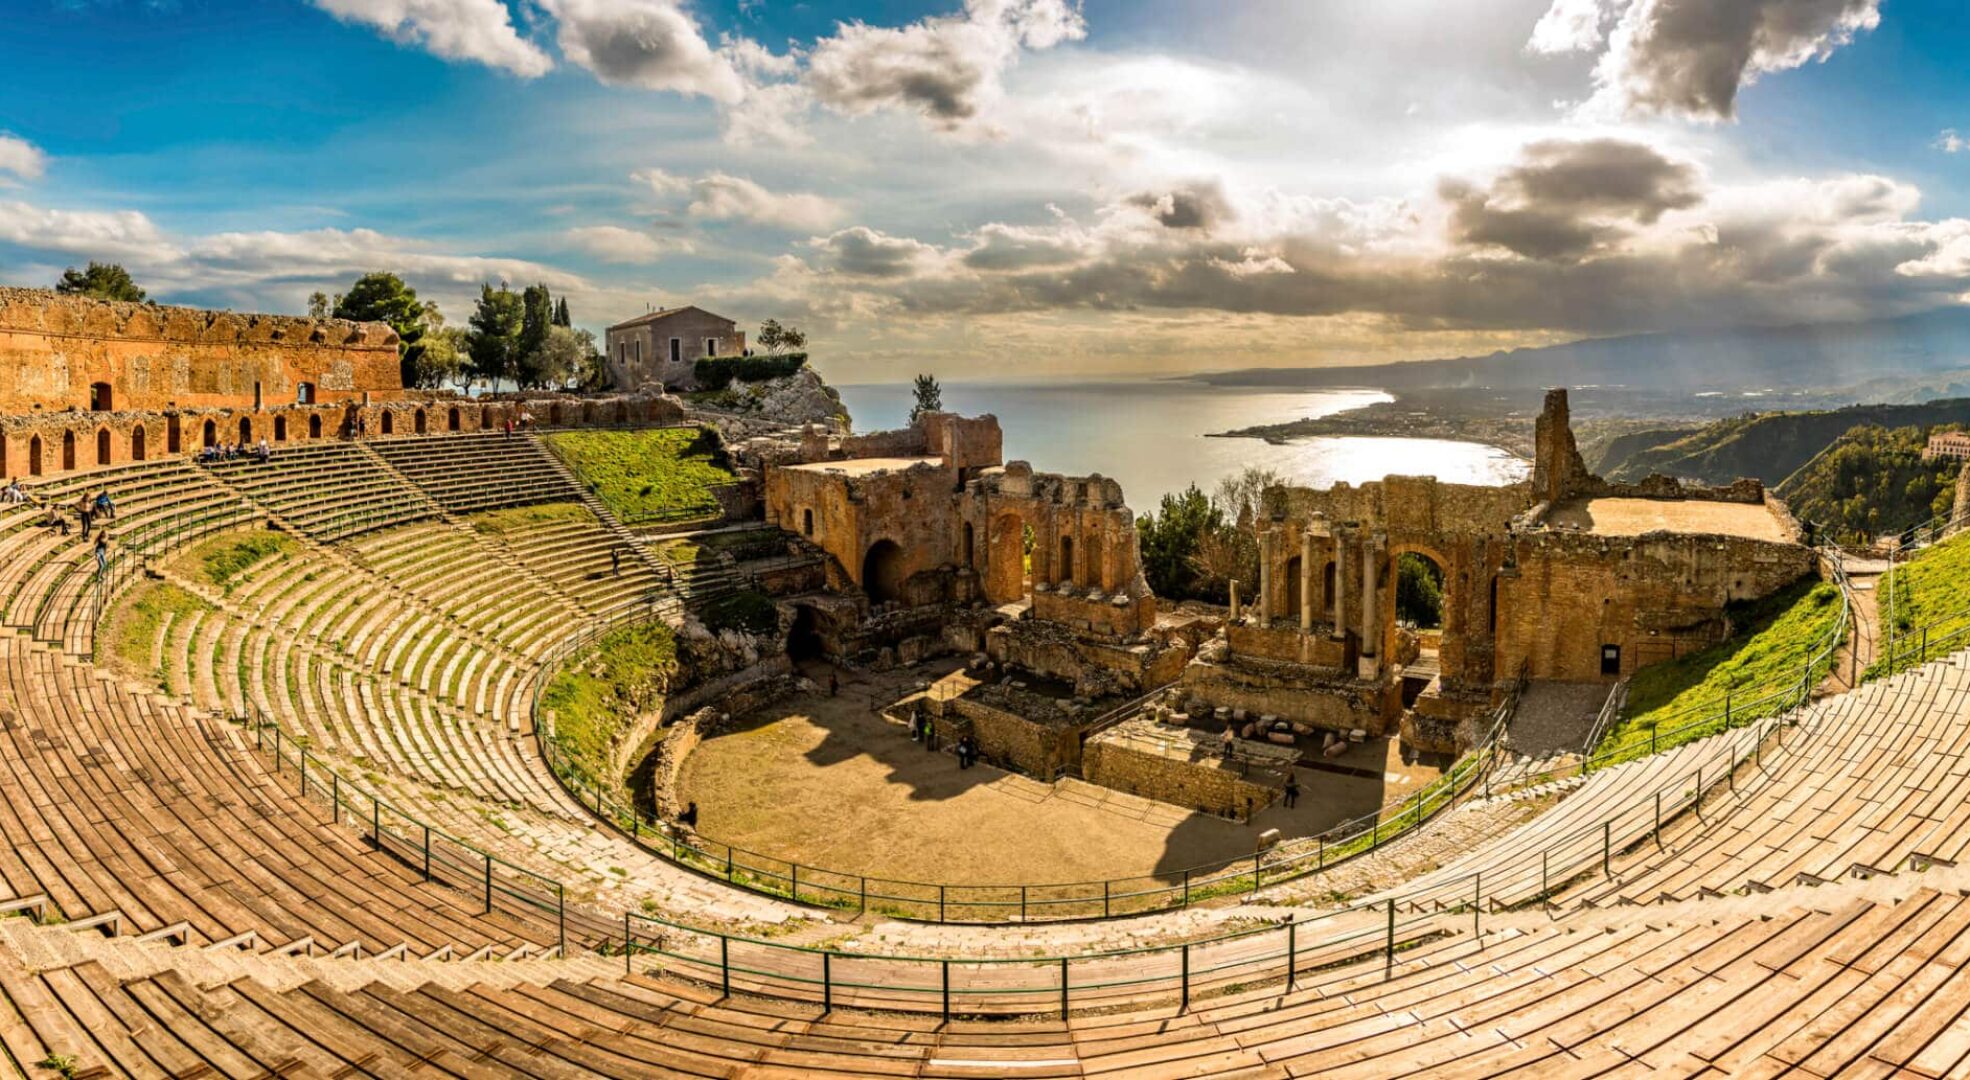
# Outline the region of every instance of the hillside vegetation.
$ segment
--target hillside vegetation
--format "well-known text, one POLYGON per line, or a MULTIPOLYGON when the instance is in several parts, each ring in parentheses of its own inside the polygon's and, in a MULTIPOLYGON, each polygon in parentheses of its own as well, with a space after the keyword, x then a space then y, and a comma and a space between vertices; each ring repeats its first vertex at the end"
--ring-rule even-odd
POLYGON ((1818 524, 1841 542, 1866 542, 1875 535, 1950 512, 1960 463, 1951 459, 1924 461, 1922 451, 1931 432, 1946 429, 1913 427, 1890 429, 1869 425, 1850 430, 1776 489, 1798 519, 1818 524))
POLYGON ((546 442, 588 488, 625 524, 680 521, 716 516, 721 507, 712 489, 732 484, 736 481, 712 432, 696 427, 622 431, 564 431, 545 435, 546 442))
POLYGON ((1656 473, 1722 485, 1741 477, 1754 477, 1775 488, 1852 428, 1869 425, 1889 428, 1970 424, 1970 399, 1954 398, 1913 405, 1861 405, 1836 410, 1749 414, 1718 421, 1686 434, 1667 433, 1669 439, 1651 446, 1637 446, 1641 440, 1623 440, 1621 454, 1612 445, 1599 464, 1602 474, 1615 481, 1635 481, 1656 473))
POLYGON ((1870 679, 1902 671, 1921 662, 1925 633, 1930 651, 1963 647, 1963 641, 1951 637, 1970 628, 1970 534, 1962 534, 1928 548, 1894 570, 1892 597, 1888 594, 1888 577, 1880 579, 1881 594, 1876 598, 1883 639, 1879 657, 1865 674, 1870 679), (1891 653, 1887 639, 1892 634, 1901 639, 1891 653))
POLYGON ((679 667, 675 637, 667 626, 656 622, 621 627, 607 633, 550 681, 542 696, 542 707, 554 712, 553 741, 587 780, 609 782, 611 751, 617 737, 643 714, 659 707, 679 667))
MULTIPOLYGON (((1670 661, 1642 668, 1630 679, 1627 715, 1610 730, 1596 751, 1601 754, 1620 751, 1648 752, 1652 731, 1665 738, 1671 730, 1696 726, 1675 736, 1677 743, 1723 728, 1726 701, 1734 724, 1773 715, 1797 700, 1789 693, 1798 689, 1807 659, 1821 651, 1829 639, 1845 637, 1838 587, 1809 577, 1758 602, 1735 607, 1731 614, 1738 632, 1724 642, 1670 661)), ((1818 662, 1806 683, 1814 686, 1828 669, 1831 650, 1823 650, 1829 655, 1818 662)), ((1657 749, 1667 748, 1658 738, 1657 749)))

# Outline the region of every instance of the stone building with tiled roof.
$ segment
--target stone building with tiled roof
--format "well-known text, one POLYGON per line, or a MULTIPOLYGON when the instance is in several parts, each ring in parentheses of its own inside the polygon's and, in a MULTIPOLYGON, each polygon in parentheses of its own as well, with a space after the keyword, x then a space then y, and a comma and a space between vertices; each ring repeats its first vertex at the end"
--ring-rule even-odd
POLYGON ((671 389, 687 389, 693 385, 693 367, 697 359, 709 356, 731 356, 743 354, 746 347, 745 336, 734 321, 690 305, 654 311, 608 327, 606 334, 607 355, 613 385, 624 390, 659 383, 671 389))

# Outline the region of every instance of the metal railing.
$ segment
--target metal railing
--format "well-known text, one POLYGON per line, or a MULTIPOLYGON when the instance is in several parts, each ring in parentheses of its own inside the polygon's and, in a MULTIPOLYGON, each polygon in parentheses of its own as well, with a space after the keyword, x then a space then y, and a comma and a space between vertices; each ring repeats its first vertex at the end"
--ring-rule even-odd
MULTIPOLYGON (((377 851, 389 854, 419 872, 423 880, 482 897, 482 915, 505 911, 527 917, 553 918, 557 950, 567 956, 570 911, 563 883, 516 865, 435 827, 381 798, 309 754, 306 742, 286 734, 279 725, 254 709, 232 720, 253 732, 255 750, 271 753, 274 776, 278 779, 291 767, 298 796, 329 808, 333 824, 355 826, 377 851)), ((590 944, 603 943, 590 932, 590 944)))
POLYGON ((1485 783, 1502 750, 1502 736, 1524 684, 1518 681, 1494 713, 1482 741, 1424 788, 1313 835, 1290 839, 1287 850, 1262 851, 1173 870, 1116 878, 1041 883, 957 884, 888 878, 816 867, 724 843, 647 816, 596 781, 583 766, 567 757, 550 730, 540 702, 556 668, 623 623, 591 626, 563 640, 542 657, 533 686, 532 709, 536 738, 551 772, 576 801, 651 854, 698 873, 761 894, 819 906, 928 922, 981 924, 1092 919, 1179 909, 1219 897, 1256 896, 1266 889, 1372 851, 1417 828, 1485 783))
POLYGON ((190 507, 155 517, 117 534, 106 557, 101 562, 86 553, 65 567, 36 610, 32 630, 37 640, 76 647, 70 651, 85 657, 93 652, 94 635, 118 593, 147 570, 153 560, 214 534, 232 529, 261 517, 260 512, 244 498, 190 507))
POLYGON ((1904 567, 1923 552, 1969 526, 1970 515, 1956 516, 1945 514, 1897 533, 1898 542, 1888 553, 1889 566, 1876 593, 1877 607, 1885 601, 1885 610, 1876 612, 1884 647, 1864 675, 1873 678, 1896 673, 1961 647, 1970 634, 1970 609, 1950 612, 1918 624, 1907 612, 1913 598, 1908 595, 1904 567))

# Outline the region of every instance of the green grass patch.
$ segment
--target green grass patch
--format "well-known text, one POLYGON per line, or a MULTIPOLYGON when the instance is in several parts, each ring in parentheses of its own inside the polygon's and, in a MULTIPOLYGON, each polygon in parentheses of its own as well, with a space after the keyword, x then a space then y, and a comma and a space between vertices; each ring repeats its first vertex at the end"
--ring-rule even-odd
POLYGON ((678 669, 676 642, 669 628, 658 622, 613 629, 551 680, 543 694, 542 705, 555 712, 554 741, 572 766, 591 782, 607 773, 614 738, 639 715, 658 706, 678 669))
POLYGON ((271 531, 253 531, 221 535, 196 545, 179 563, 190 572, 229 594, 248 572, 265 561, 292 553, 298 545, 291 537, 271 531))
MULTIPOLYGON (((150 678, 169 691, 168 648, 162 665, 152 655, 159 629, 167 619, 177 622, 214 609, 195 595, 171 584, 146 581, 129 592, 118 604, 107 639, 112 656, 124 669, 150 678)), ((99 636, 97 648, 100 654, 103 640, 99 636)))
POLYGON ((501 509, 471 515, 467 519, 474 530, 482 534, 498 536, 557 524, 573 522, 595 524, 595 517, 582 505, 569 502, 553 502, 501 509))
POLYGON ((1598 745, 1595 756, 1649 752, 1652 734, 1658 736, 1657 750, 1723 729, 1726 704, 1730 704, 1730 723, 1738 724, 1774 715, 1795 704, 1803 673, 1809 688, 1823 679, 1832 661, 1828 641, 1845 639, 1844 609, 1837 585, 1808 578, 1761 600, 1733 606, 1730 613, 1739 632, 1726 641, 1675 660, 1642 668, 1630 679, 1627 712, 1598 745), (1809 675, 1804 671, 1808 658, 1822 652, 1809 675), (1670 742, 1659 741, 1673 730, 1685 728, 1670 742))
POLYGON ((1927 548, 1894 569, 1891 597, 1889 576, 1880 577, 1876 601, 1882 635, 1881 654, 1864 675, 1869 679, 1890 675, 1920 664, 1924 659, 1962 646, 1961 634, 1970 627, 1970 538, 1963 534, 1927 548))
POLYGON ((572 431, 551 433, 544 437, 551 449, 565 461, 579 480, 625 523, 671 522, 713 517, 721 509, 713 490, 736 482, 713 433, 702 427, 623 431, 572 431))

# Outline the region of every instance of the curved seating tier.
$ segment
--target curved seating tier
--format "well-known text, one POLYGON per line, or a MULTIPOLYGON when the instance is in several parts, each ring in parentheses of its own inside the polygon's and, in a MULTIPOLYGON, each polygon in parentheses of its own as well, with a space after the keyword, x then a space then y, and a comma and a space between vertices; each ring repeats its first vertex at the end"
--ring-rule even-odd
POLYGON ((591 960, 529 961, 491 966, 318 961, 215 955, 177 961, 166 947, 115 942, 39 943, 49 930, 0 932, 0 1045, 16 1063, 52 1059, 112 1075, 432 1073, 466 1076, 1000 1076, 1283 1077, 1675 1074, 1958 1077, 1970 1059, 1970 898, 1924 890, 1898 902, 1854 900, 1826 910, 1800 909, 1574 930, 1537 925, 1442 937, 1396 959, 1305 971, 1292 989, 1273 984, 1186 1007, 1153 1002, 1125 1012, 991 1022, 846 1010, 736 996, 647 970, 630 973, 591 960))
POLYGON ((547 456, 550 452, 533 437, 486 432, 378 440, 368 445, 376 454, 450 513, 465 514, 502 507, 579 500, 581 494, 547 456))
POLYGON ((401 479, 359 443, 328 441, 283 446, 265 463, 250 456, 206 464, 212 475, 244 493, 295 529, 324 541, 435 516, 436 505, 401 479))

